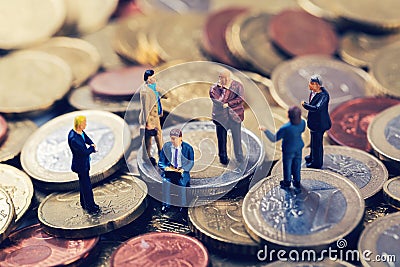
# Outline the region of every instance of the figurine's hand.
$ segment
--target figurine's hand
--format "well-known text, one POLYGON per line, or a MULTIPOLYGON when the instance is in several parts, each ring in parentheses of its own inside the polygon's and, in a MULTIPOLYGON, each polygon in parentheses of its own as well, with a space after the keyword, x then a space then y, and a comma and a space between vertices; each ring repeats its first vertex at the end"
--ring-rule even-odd
POLYGON ((184 171, 185 170, 181 168, 177 170, 179 171, 177 172, 180 172, 182 175, 184 171))
POLYGON ((301 104, 304 108, 305 101, 301 101, 301 104))
POLYGON ((259 125, 259 130, 263 131, 263 132, 267 130, 267 128, 266 127, 261 125, 260 127, 259 125))
POLYGON ((223 108, 228 108, 229 107, 228 103, 224 103, 223 106, 223 108))
POLYGON ((168 171, 174 171, 174 168, 172 167, 167 167, 163 170, 168 171))
POLYGON ((93 145, 95 152, 98 152, 97 146, 95 144, 91 144, 92 147, 93 145))

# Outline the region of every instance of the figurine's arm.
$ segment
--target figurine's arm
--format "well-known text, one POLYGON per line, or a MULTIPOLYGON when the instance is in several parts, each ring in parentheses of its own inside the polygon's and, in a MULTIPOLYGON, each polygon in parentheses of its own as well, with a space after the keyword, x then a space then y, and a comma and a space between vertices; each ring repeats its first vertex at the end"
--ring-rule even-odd
POLYGON ((165 154, 164 149, 164 147, 161 151, 158 163, 158 167, 163 171, 165 171, 165 167, 166 168, 170 166, 170 163, 165 154))
POLYGON ((238 92, 236 94, 235 92, 235 97, 229 101, 228 102, 228 106, 232 108, 242 104, 244 101, 244 89, 242 84, 239 84, 238 88, 238 92))
POLYGON ((264 132, 267 138, 272 142, 276 142, 282 139, 283 137, 283 130, 281 127, 276 134, 274 134, 268 130, 265 130, 264 132))
POLYGON ((85 132, 83 130, 83 133, 85 137, 85 143, 89 145, 95 144, 93 142, 85 132))
POLYGON ((187 155, 184 156, 185 158, 182 165, 182 169, 187 172, 190 172, 194 165, 194 151, 192 147, 190 146, 188 146, 188 151, 187 155))
POLYGON ((92 145, 87 148, 86 146, 83 146, 78 143, 75 138, 72 138, 71 143, 70 141, 71 147, 72 150, 73 148, 74 152, 75 152, 82 156, 87 156, 94 152, 95 152, 95 147, 93 146, 92 145))
POLYGON ((220 95, 217 90, 217 86, 215 85, 213 85, 210 89, 209 93, 210 97, 214 104, 220 105, 224 104, 223 103, 219 101, 220 95))
POLYGON ((311 105, 308 103, 304 102, 303 105, 304 108, 311 112, 318 112, 323 106, 328 104, 329 100, 329 96, 325 95, 322 95, 320 99, 316 104, 317 105, 311 105))

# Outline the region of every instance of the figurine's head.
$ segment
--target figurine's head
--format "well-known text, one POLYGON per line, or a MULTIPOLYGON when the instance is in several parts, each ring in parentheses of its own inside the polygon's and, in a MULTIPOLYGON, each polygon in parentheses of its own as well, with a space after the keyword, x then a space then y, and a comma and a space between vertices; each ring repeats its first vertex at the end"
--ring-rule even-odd
POLYGON ((74 117, 74 130, 77 131, 81 131, 85 129, 86 127, 86 116, 81 115, 74 117))
POLYGON ((292 124, 296 125, 300 124, 301 120, 301 109, 299 107, 295 106, 291 106, 288 111, 288 115, 289 119, 292 124))
POLYGON ((319 92, 322 85, 322 80, 320 75, 316 74, 311 76, 309 84, 309 89, 315 92, 319 92))
POLYGON ((230 85, 232 80, 232 74, 230 70, 225 69, 221 71, 220 70, 219 75, 218 84, 223 87, 228 87, 228 89, 230 85))
POLYGON ((146 70, 144 74, 144 81, 147 83, 152 84, 156 82, 156 78, 154 76, 154 72, 155 74, 154 70, 150 69, 148 70, 146 70))
POLYGON ((174 147, 179 147, 182 143, 182 131, 179 129, 175 128, 170 131, 170 135, 171 141, 174 147))

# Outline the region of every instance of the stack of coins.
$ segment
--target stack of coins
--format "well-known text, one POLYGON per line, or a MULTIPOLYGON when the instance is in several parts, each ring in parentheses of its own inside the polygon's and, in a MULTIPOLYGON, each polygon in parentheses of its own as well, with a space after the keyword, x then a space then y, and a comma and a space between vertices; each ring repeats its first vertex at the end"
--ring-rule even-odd
MULTIPOLYGON (((87 1, 20 0, 1 2, 0 62, 0 266, 72 265, 77 266, 185 265, 200 266, 340 266, 376 266, 370 261, 346 257, 358 249, 360 254, 366 251, 385 257, 387 266, 397 266, 400 257, 397 243, 399 202, 400 148, 398 60, 400 19, 397 0, 388 0, 384 3, 371 0, 362 1, 286 0, 247 1, 243 0, 123 0, 87 1), (194 206, 187 209, 172 208, 167 214, 161 211, 161 177, 158 169, 143 162, 138 120, 140 105, 138 92, 143 83, 143 71, 155 68, 157 82, 168 98, 162 100, 165 115, 162 119, 165 142, 169 139, 169 129, 182 127, 185 139, 195 148, 195 165, 191 174, 190 197, 194 206), (329 108, 333 125, 326 138, 323 171, 303 169, 301 193, 280 189, 282 152, 279 143, 270 143, 258 128, 262 125, 275 132, 287 119, 287 108, 308 99, 308 80, 313 73, 320 74, 331 97, 329 108), (228 166, 219 165, 215 127, 211 120, 210 86, 217 82, 220 68, 229 68, 245 89, 245 119, 242 125, 242 144, 246 160, 242 165, 232 160, 228 166), (98 214, 89 214, 80 208, 78 178, 70 169, 71 159, 65 134, 73 127, 73 116, 87 115, 87 132, 100 150, 92 155, 90 176, 95 199, 101 210, 98 214), (329 248, 344 252, 337 261, 332 261, 319 253, 315 260, 301 257, 312 250, 317 253, 329 248), (281 262, 284 258, 277 254, 280 249, 292 255, 297 263, 281 262)), ((302 155, 308 154, 309 134, 307 129, 303 137, 306 146, 302 155)), ((173 199, 179 200, 179 187, 171 190, 173 199)), ((230 159, 234 158, 232 146, 228 145, 230 159)), ((233 142, 228 133, 228 144, 233 142)))

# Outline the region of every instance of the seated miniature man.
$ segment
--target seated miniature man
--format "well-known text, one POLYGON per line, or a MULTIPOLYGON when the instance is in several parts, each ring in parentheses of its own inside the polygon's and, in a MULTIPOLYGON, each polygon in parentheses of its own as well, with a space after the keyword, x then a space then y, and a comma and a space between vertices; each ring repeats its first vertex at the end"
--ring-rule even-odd
POLYGON ((190 171, 194 164, 194 151, 191 145, 182 141, 182 131, 179 129, 172 129, 170 132, 170 137, 171 141, 165 143, 160 154, 158 165, 162 172, 163 181, 162 186, 162 196, 163 203, 162 212, 166 212, 169 208, 171 202, 170 199, 170 183, 174 182, 175 178, 178 178, 176 182, 181 188, 181 211, 186 204, 186 187, 190 187, 190 171))
POLYGON ((282 145, 283 176, 285 178, 279 183, 283 189, 289 189, 293 175, 293 185, 295 188, 295 192, 297 193, 301 192, 300 185, 300 175, 302 152, 304 145, 301 134, 304 132, 306 124, 304 120, 301 117, 301 111, 299 107, 295 106, 289 108, 288 112, 289 122, 280 127, 276 135, 272 133, 263 126, 258 128, 263 131, 271 142, 276 142, 283 138, 282 145))

